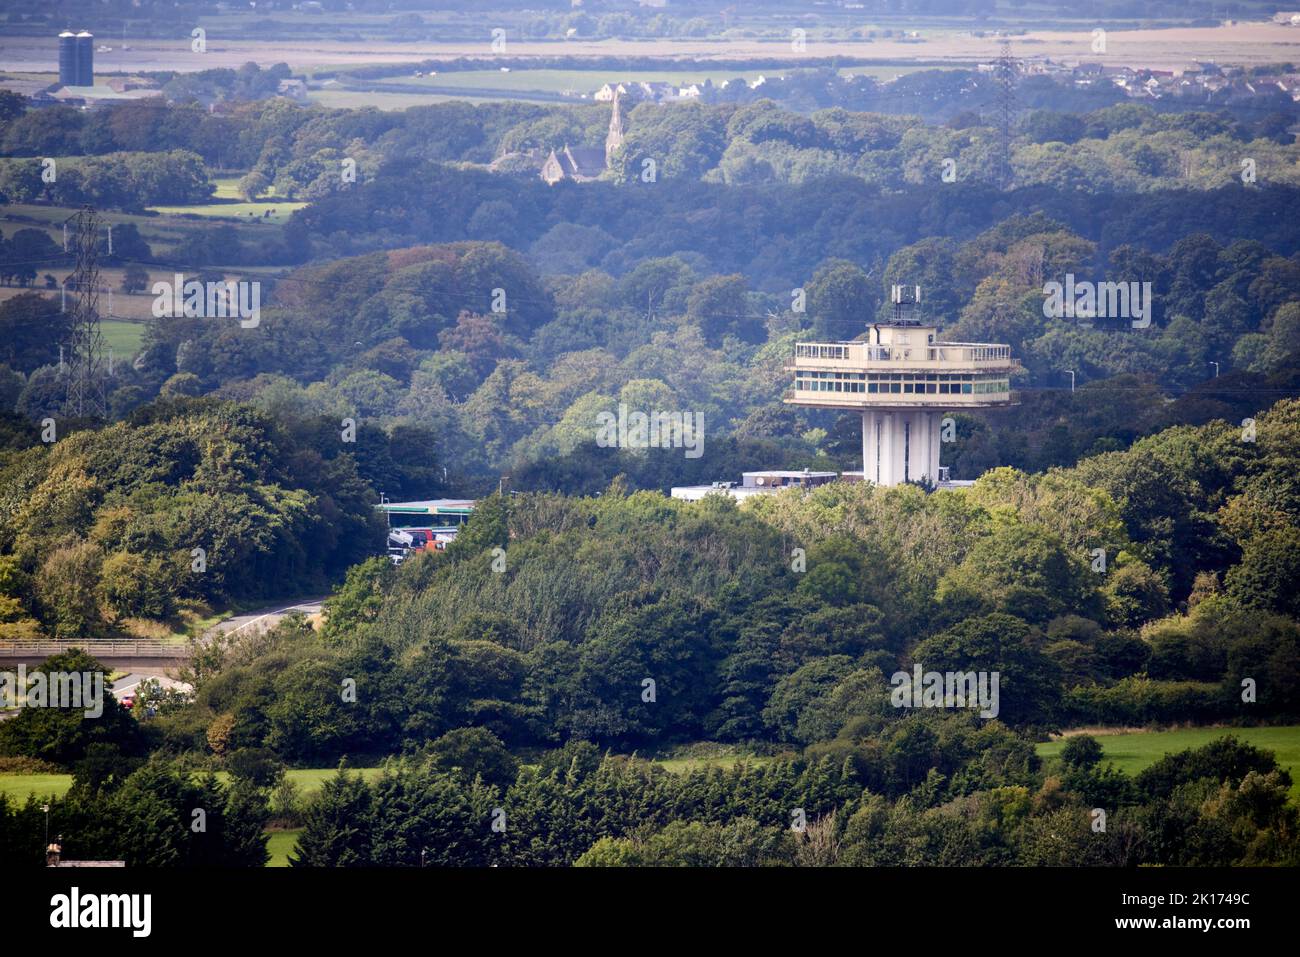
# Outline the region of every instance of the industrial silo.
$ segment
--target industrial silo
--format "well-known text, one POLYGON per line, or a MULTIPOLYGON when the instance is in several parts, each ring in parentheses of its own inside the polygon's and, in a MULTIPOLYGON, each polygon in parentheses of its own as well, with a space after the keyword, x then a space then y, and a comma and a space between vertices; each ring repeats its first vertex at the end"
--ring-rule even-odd
POLYGON ((61 86, 75 86, 78 82, 77 60, 75 35, 70 31, 63 31, 59 36, 58 52, 59 74, 59 82, 61 86))
POLYGON ((93 58, 94 54, 93 35, 86 31, 82 31, 75 37, 76 47, 77 85, 86 87, 93 86, 93 58))

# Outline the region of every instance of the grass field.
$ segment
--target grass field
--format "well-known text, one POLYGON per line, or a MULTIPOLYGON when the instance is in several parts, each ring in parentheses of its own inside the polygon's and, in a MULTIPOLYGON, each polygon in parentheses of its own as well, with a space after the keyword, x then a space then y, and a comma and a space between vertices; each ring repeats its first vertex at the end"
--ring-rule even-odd
POLYGON ((475 104, 510 99, 509 94, 493 97, 483 97, 435 93, 427 94, 339 89, 310 91, 309 98, 312 102, 331 109, 355 109, 371 107, 386 111, 399 111, 414 107, 453 101, 475 104))
MULTIPOLYGON (((141 235, 150 246, 155 260, 166 260, 178 243, 189 233, 208 226, 205 218, 174 215, 143 215, 104 210, 99 215, 108 224, 131 223, 137 226, 141 235)), ((40 229, 62 246, 62 223, 77 210, 71 208, 31 204, 10 204, 0 208, 0 228, 8 236, 18 229, 27 228, 40 229)), ((246 217, 242 221, 235 216, 232 220, 242 241, 251 242, 266 235, 266 230, 276 228, 272 221, 279 217, 253 221, 246 217)), ((209 208, 207 203, 192 208, 196 210, 209 208)), ((191 211, 191 207, 174 207, 181 210, 191 211)), ((280 210, 281 203, 270 204, 280 210)), ((70 268, 60 267, 65 272, 71 272, 70 268)), ((38 275, 50 270, 38 270, 38 275)))
MULTIPOLYGON (((431 90, 448 91, 463 88, 481 90, 530 92, 592 94, 606 82, 666 82, 680 87, 709 80, 716 85, 739 77, 750 83, 763 75, 765 71, 732 69, 714 70, 640 70, 622 71, 606 69, 597 70, 515 69, 508 72, 497 70, 455 71, 417 77, 412 76, 387 78, 379 82, 386 84, 427 87, 431 90)), ((885 79, 927 68, 919 65, 909 66, 865 66, 844 68, 839 71, 842 75, 869 75, 885 79)), ((767 70, 767 75, 779 75, 782 70, 767 70)))
MULTIPOLYGON (((70 774, 0 774, 0 791, 19 801, 25 800, 28 794, 62 796, 70 789, 72 778, 70 774)), ((772 761, 770 757, 754 756, 728 749, 714 753, 661 759, 654 762, 674 773, 683 773, 699 767, 714 766, 729 767, 736 763, 745 762, 756 765, 772 761)), ((286 776, 297 783, 303 796, 309 796, 320 790, 326 780, 335 774, 336 768, 289 769, 286 776)), ((380 768, 358 769, 367 781, 375 780, 382 773, 380 768)), ((223 783, 228 780, 227 772, 218 772, 217 776, 223 783)))
MULTIPOLYGON (((1126 774, 1134 775, 1168 754, 1201 746, 1229 734, 1262 749, 1274 752, 1280 765, 1288 769, 1297 782, 1292 791, 1293 798, 1300 800, 1300 726, 1255 728, 1197 728, 1155 732, 1138 732, 1096 735, 1104 750, 1105 758, 1126 774)), ((762 765, 775 759, 767 756, 757 756, 730 748, 719 746, 656 759, 655 763, 673 773, 684 773, 700 767, 729 767, 738 763, 762 765)), ((71 774, 2 774, 0 778, 0 791, 22 802, 28 794, 63 796, 71 785, 71 774)), ((335 772, 334 768, 289 769, 287 776, 296 782, 304 796, 316 793, 335 772)), ((1046 758, 1057 756, 1064 745, 1064 738, 1037 745, 1039 756, 1046 758)), ((375 780, 382 772, 378 767, 359 770, 367 780, 375 780)), ((218 778, 224 781, 226 774, 219 771, 218 778)))
MULTIPOLYGON (((262 12, 202 18, 211 31, 207 54, 194 58, 187 44, 168 38, 130 38, 131 51, 116 50, 96 62, 102 72, 191 71, 224 67, 235 69, 250 60, 265 66, 286 61, 294 71, 412 63, 429 58, 482 57, 493 55, 488 24, 450 33, 442 40, 415 39, 392 42, 390 26, 382 25, 383 40, 364 36, 355 13, 341 14, 336 28, 345 36, 264 37, 255 26, 262 12)), ((1131 63, 1152 68, 1181 69, 1197 60, 1247 64, 1286 62, 1295 59, 1295 31, 1276 23, 1242 22, 1230 26, 1180 27, 1169 29, 1111 29, 1108 34, 1107 60, 1119 64, 1131 63)), ((925 59, 964 63, 985 61, 997 55, 998 41, 993 31, 971 31, 969 22, 946 18, 864 16, 855 11, 835 26, 895 28, 896 35, 824 40, 816 25, 809 31, 807 56, 838 56, 891 60, 925 59), (899 36, 903 29, 920 32, 918 38, 899 36)), ((655 56, 739 59, 790 55, 788 16, 755 23, 739 16, 734 28, 719 35, 697 38, 532 40, 510 35, 508 56, 639 57, 655 56)), ((1095 59, 1091 51, 1093 19, 1083 19, 1051 29, 1035 28, 1015 40, 1017 48, 1057 59, 1095 59)), ((21 37, 6 44, 6 67, 13 72, 46 73, 57 60, 56 36, 21 37)), ((323 32, 321 16, 302 17, 302 33, 323 32)), ((1034 17, 1030 10, 1011 15, 1034 17)))
MULTIPOLYGON (((115 358, 129 358, 137 352, 145 332, 144 323, 153 318, 153 306, 156 298, 151 290, 155 281, 173 282, 177 269, 150 267, 144 292, 128 294, 120 290, 124 269, 117 267, 103 267, 100 272, 102 290, 100 300, 101 325, 107 346, 113 347, 115 358), (111 298, 106 290, 112 290, 111 298)), ((47 271, 59 282, 71 275, 72 269, 66 265, 40 272, 33 287, 0 286, 0 302, 27 292, 34 292, 57 298, 61 295, 58 286, 51 290, 45 286, 44 277, 47 271)), ((261 277, 272 278, 278 268, 240 267, 237 272, 222 272, 227 281, 261 277)), ((195 278, 196 272, 182 271, 187 279, 195 278)))
POLYGON ((114 359, 129 360, 139 351, 145 334, 145 326, 140 322, 117 320, 105 320, 100 323, 106 347, 113 350, 114 359))
POLYGON ((194 216, 209 219, 227 219, 256 224, 284 224, 293 212, 306 206, 307 202, 293 202, 282 200, 260 201, 254 202, 231 201, 181 206, 168 206, 150 207, 151 210, 165 216, 194 216))
POLYGON ((293 850, 299 836, 302 832, 302 828, 272 831, 268 832, 268 850, 271 856, 266 866, 271 867, 289 867, 289 855, 293 850))
MULTIPOLYGON (((157 269, 149 270, 150 276, 146 292, 134 294, 123 293, 120 286, 122 270, 115 268, 101 268, 101 284, 100 311, 105 336, 117 335, 121 337, 121 345, 130 345, 135 334, 130 331, 110 333, 109 326, 119 320, 125 320, 121 325, 136 325, 152 317, 152 306, 155 297, 147 291, 155 280, 172 278, 174 272, 157 269), (112 289, 111 310, 108 289, 112 289)), ((0 302, 28 292, 35 292, 58 299, 62 294, 56 284, 71 275, 72 269, 67 265, 40 272, 34 285, 28 287, 10 286, 0 287, 0 302), (55 276, 56 285, 54 289, 47 288, 44 281, 45 272, 55 276)), ((116 355, 124 354, 114 346, 116 355)))
POLYGON ((735 756, 730 758, 679 758, 659 760, 654 762, 673 774, 682 774, 702 768, 715 767, 730 768, 737 764, 746 764, 756 767, 769 763, 774 758, 761 756, 735 756))
POLYGON ((0 774, 0 793, 4 793, 17 802, 24 802, 29 794, 34 793, 39 797, 49 796, 62 797, 71 786, 71 774, 0 774))
POLYGON ((738 76, 752 82, 762 71, 723 70, 717 71, 642 71, 517 69, 509 72, 490 70, 453 71, 418 77, 411 76, 387 78, 381 83, 405 86, 418 86, 441 91, 463 88, 500 91, 506 93, 513 91, 534 92, 592 94, 606 82, 665 82, 680 86, 709 79, 716 85, 738 76))
MULTIPOLYGON (((1104 761, 1109 761, 1126 774, 1134 775, 1168 754, 1202 746, 1213 740, 1230 734, 1247 743, 1275 754, 1279 765, 1289 770, 1293 778, 1292 799, 1300 802, 1300 726, 1254 728, 1195 728, 1158 732, 1143 732, 1094 735, 1104 751, 1104 761)), ((1065 738, 1037 745, 1039 755, 1046 758, 1058 755, 1065 743, 1065 738)))
POLYGON ((213 177, 212 182, 215 187, 213 198, 224 200, 238 200, 242 198, 238 190, 239 176, 226 176, 222 177, 213 177))
POLYGON ((192 216, 228 219, 255 224, 270 223, 279 225, 286 222, 291 213, 306 206, 307 202, 293 202, 277 197, 265 197, 255 202, 245 202, 238 192, 239 176, 213 178, 216 189, 212 202, 177 206, 166 206, 150 207, 150 210, 164 216, 192 216))
MULTIPOLYGON (((334 776, 337 768, 315 768, 313 769, 292 769, 287 772, 287 777, 296 782, 300 789, 300 793, 304 795, 311 795, 320 790, 326 780, 334 776)), ((372 781, 378 778, 383 770, 379 768, 350 769, 358 770, 363 778, 368 781, 372 781)))
MULTIPOLYGON (((72 783, 72 776, 68 774, 0 774, 0 792, 18 801, 25 801, 30 792, 42 796, 53 796, 60 797, 67 793, 72 783)), ((312 769, 289 769, 287 777, 297 782, 302 796, 309 796, 319 791, 326 779, 334 775, 335 768, 316 768, 312 769)), ((358 769, 366 780, 373 780, 381 774, 381 768, 358 769)), ((218 772, 217 776, 223 783, 228 780, 227 772, 218 772)))
POLYGON ((729 768, 742 763, 757 767, 771 762, 774 757, 755 755, 750 749, 717 742, 701 741, 657 754, 642 755, 648 760, 668 771, 677 774, 687 773, 697 769, 714 767, 729 768))

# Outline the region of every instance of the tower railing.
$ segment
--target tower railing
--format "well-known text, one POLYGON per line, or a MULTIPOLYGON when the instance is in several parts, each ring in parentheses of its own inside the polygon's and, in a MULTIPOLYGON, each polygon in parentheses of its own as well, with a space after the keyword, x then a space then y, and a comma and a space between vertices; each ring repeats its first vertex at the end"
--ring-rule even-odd
POLYGON ((992 343, 939 342, 925 344, 884 346, 861 342, 843 342, 839 343, 796 343, 795 359, 829 360, 859 363, 872 362, 929 362, 1008 363, 1011 357, 1009 345, 992 343))

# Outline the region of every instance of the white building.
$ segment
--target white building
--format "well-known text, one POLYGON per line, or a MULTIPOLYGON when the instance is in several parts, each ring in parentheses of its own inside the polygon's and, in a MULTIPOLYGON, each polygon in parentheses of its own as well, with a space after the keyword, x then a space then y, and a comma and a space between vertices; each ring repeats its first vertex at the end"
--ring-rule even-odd
POLYGON ((831 471, 811 471, 806 469, 801 471, 776 470, 742 473, 742 483, 738 486, 730 482, 715 482, 709 485, 678 487, 671 488, 671 498, 689 501, 697 501, 710 494, 725 494, 740 501, 756 495, 770 494, 789 488, 809 489, 838 479, 838 473, 831 471))
POLYGON ((810 407, 861 411, 863 423, 863 476, 886 487, 916 480, 938 485, 947 477, 940 469, 940 444, 943 412, 955 409, 1011 405, 1010 376, 1020 368, 1005 344, 944 342, 937 339, 937 327, 914 318, 920 290, 907 302, 902 287, 894 287, 894 319, 869 326, 867 341, 797 344, 794 365, 787 368, 795 374, 794 389, 785 396, 785 403, 810 407))

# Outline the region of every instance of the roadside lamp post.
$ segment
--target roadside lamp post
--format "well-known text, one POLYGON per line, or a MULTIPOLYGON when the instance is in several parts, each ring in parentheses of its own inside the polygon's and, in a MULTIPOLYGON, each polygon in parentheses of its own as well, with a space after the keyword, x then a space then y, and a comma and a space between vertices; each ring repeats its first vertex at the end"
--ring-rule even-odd
POLYGON ((1071 393, 1075 393, 1075 372, 1072 370, 1066 370, 1070 377, 1071 381, 1071 393))
POLYGON ((1215 372, 1214 377, 1219 377, 1219 368, 1220 364, 1216 361, 1211 360, 1210 362, 1215 368, 1215 372))
POLYGON ((48 849, 49 843, 49 817, 50 805, 46 803, 41 806, 45 816, 45 845, 48 849))

